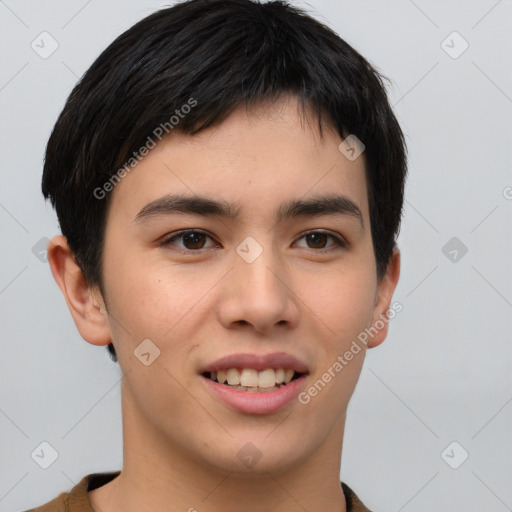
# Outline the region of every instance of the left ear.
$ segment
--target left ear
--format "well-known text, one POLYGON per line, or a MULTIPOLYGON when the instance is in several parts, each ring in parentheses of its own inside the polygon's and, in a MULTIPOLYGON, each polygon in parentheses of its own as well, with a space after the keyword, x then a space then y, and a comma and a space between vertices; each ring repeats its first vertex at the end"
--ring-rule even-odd
POLYGON ((400 252, 397 246, 395 246, 387 267, 385 275, 381 279, 378 285, 372 320, 372 325, 369 329, 372 334, 368 339, 367 347, 372 348, 378 346, 386 339, 388 331, 389 321, 387 317, 388 310, 390 309, 392 297, 398 282, 400 273, 400 252))

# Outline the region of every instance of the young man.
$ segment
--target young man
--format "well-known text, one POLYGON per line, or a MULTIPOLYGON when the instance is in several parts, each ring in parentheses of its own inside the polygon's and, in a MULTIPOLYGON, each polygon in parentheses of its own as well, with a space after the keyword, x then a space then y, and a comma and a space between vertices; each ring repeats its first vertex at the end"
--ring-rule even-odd
POLYGON ((56 124, 47 147, 42 189, 56 208, 63 236, 54 237, 48 247, 49 264, 82 337, 93 345, 106 345, 122 371, 123 467, 119 472, 86 475, 76 487, 35 510, 40 512, 241 511, 363 511, 368 510, 339 476, 346 410, 360 373, 366 348, 380 344, 386 338, 392 298, 399 276, 400 258, 395 243, 401 216, 406 165, 404 138, 390 107, 380 77, 367 61, 329 29, 297 9, 280 2, 260 4, 247 0, 190 0, 152 14, 116 39, 99 57, 72 92, 56 124))

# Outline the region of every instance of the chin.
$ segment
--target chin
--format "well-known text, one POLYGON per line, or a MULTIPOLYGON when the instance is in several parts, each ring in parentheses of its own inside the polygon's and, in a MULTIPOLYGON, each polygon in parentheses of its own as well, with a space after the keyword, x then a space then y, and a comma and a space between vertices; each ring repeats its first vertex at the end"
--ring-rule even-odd
POLYGON ((215 450, 206 447, 200 456, 211 467, 218 471, 232 473, 242 476, 268 478, 269 474, 275 475, 288 471, 296 466, 302 459, 306 458, 308 450, 304 443, 304 433, 297 432, 295 444, 289 434, 280 436, 275 433, 268 434, 273 430, 266 429, 264 433, 238 435, 222 444, 217 444, 215 450))

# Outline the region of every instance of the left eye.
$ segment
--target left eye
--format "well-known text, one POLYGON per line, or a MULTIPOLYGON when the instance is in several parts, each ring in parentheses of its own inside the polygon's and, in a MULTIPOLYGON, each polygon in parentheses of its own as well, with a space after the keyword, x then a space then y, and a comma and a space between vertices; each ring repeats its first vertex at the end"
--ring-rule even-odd
MULTIPOLYGON (((308 238, 310 242, 316 246, 309 248, 318 249, 324 249, 324 243, 326 239, 331 238, 334 242, 334 247, 337 246, 340 248, 346 247, 346 243, 340 238, 332 234, 320 231, 311 231, 311 232, 304 234, 300 239, 304 238, 308 238), (317 245, 321 245, 321 247, 317 247, 317 245)), ((327 250, 322 252, 328 252, 327 250)), ((332 248, 328 251, 333 250, 332 248)))
MULTIPOLYGON (((179 247, 182 249, 186 249, 193 252, 205 248, 204 243, 206 239, 213 239, 207 234, 197 230, 188 230, 186 231, 181 231, 162 241, 162 246, 173 245, 175 241, 180 240, 183 242, 184 246, 179 247)), ((306 239, 308 243, 315 245, 308 248, 321 250, 325 248, 325 244, 328 238, 331 238, 334 242, 333 246, 344 247, 347 245, 343 240, 332 234, 319 231, 313 231, 303 234, 298 240, 306 239)))

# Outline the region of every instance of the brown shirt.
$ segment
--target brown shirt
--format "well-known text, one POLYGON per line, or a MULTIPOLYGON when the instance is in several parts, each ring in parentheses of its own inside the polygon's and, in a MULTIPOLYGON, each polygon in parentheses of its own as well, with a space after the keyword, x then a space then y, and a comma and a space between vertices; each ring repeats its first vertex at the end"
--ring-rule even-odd
MULTIPOLYGON (((120 474, 120 470, 114 472, 89 474, 82 479, 70 492, 64 492, 51 501, 39 507, 24 512, 94 512, 89 501, 88 492, 93 490, 106 484, 120 474)), ((365 507, 353 491, 345 484, 341 482, 347 505, 347 512, 372 512, 365 507)))

